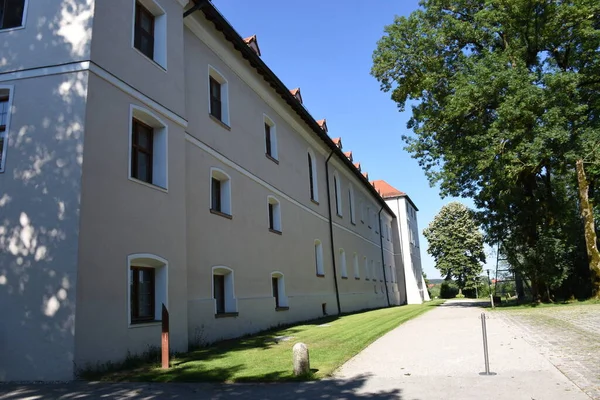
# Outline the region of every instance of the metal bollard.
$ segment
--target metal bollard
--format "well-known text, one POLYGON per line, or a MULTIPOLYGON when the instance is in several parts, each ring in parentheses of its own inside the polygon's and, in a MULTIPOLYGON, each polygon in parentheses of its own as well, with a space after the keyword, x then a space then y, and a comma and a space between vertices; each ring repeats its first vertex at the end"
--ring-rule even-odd
POLYGON ((481 313, 482 328, 483 340, 484 358, 485 362, 485 372, 480 373, 480 375, 496 375, 495 373, 491 372, 490 371, 489 362, 488 345, 487 336, 486 317, 485 313, 481 313))

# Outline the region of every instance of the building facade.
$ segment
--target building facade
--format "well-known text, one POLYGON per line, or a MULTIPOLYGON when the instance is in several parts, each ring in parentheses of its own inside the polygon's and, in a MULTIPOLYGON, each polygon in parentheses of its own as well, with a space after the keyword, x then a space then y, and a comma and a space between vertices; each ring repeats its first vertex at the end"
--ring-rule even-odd
POLYGON ((304 108, 299 88, 290 92, 261 59, 256 36, 243 40, 210 2, 181 0, 69 0, 11 0, 0 4, 0 80, 0 304, 4 312, 0 332, 0 380, 71 380, 80 368, 116 361, 160 345, 162 304, 170 311, 171 350, 186 351, 189 346, 230 338, 321 316, 407 303, 408 294, 399 217, 342 148, 341 140, 330 139, 326 121, 316 121, 304 108))

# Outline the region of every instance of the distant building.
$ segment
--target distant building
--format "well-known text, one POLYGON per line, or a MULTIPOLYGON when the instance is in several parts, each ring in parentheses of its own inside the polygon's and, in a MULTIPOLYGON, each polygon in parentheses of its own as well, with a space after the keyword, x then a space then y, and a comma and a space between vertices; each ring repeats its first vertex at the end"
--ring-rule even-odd
POLYGON ((394 243, 396 249, 401 251, 404 268, 405 276, 407 300, 408 304, 419 304, 430 299, 424 280, 421 262, 419 239, 419 233, 417 217, 418 209, 407 194, 393 187, 383 180, 377 180, 372 183, 376 189, 385 200, 386 204, 389 206, 397 217, 395 221, 398 225, 398 231, 400 234, 399 243, 394 243))

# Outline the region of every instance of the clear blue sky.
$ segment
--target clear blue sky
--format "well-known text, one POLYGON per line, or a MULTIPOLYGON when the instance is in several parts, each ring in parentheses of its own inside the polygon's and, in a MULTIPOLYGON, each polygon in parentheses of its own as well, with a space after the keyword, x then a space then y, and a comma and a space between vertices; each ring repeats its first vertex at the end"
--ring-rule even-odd
MULTIPOLYGON (((326 118, 330 136, 343 138, 344 151, 352 150, 354 161, 360 161, 362 170, 368 172, 371 180, 382 179, 409 195, 419 209, 418 217, 422 263, 429 278, 440 278, 432 258, 426 253, 427 243, 421 233, 441 208, 453 199, 440 199, 438 189, 430 187, 422 170, 404 149, 403 134, 413 134, 405 127, 410 115, 410 110, 400 114, 389 93, 381 93, 378 82, 370 75, 373 52, 385 26, 392 23, 396 15, 407 16, 418 7, 418 0, 381 0, 373 1, 305 0, 301 1, 257 0, 252 2, 235 0, 212 0, 214 4, 243 38, 256 34, 264 61, 290 89, 300 87, 305 106, 316 119, 326 118)), ((495 265, 495 257, 488 256, 488 265, 495 265)), ((471 207, 471 200, 460 200, 471 207)))

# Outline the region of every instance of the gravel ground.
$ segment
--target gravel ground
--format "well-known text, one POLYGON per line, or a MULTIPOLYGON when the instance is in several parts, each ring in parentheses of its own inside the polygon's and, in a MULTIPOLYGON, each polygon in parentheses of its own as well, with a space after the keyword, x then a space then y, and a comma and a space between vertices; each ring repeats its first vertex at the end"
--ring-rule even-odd
POLYGON ((533 346, 566 376, 589 396, 593 399, 600 400, 600 304, 592 305, 572 305, 560 307, 508 310, 498 310, 494 314, 516 328, 521 337, 533 346))

